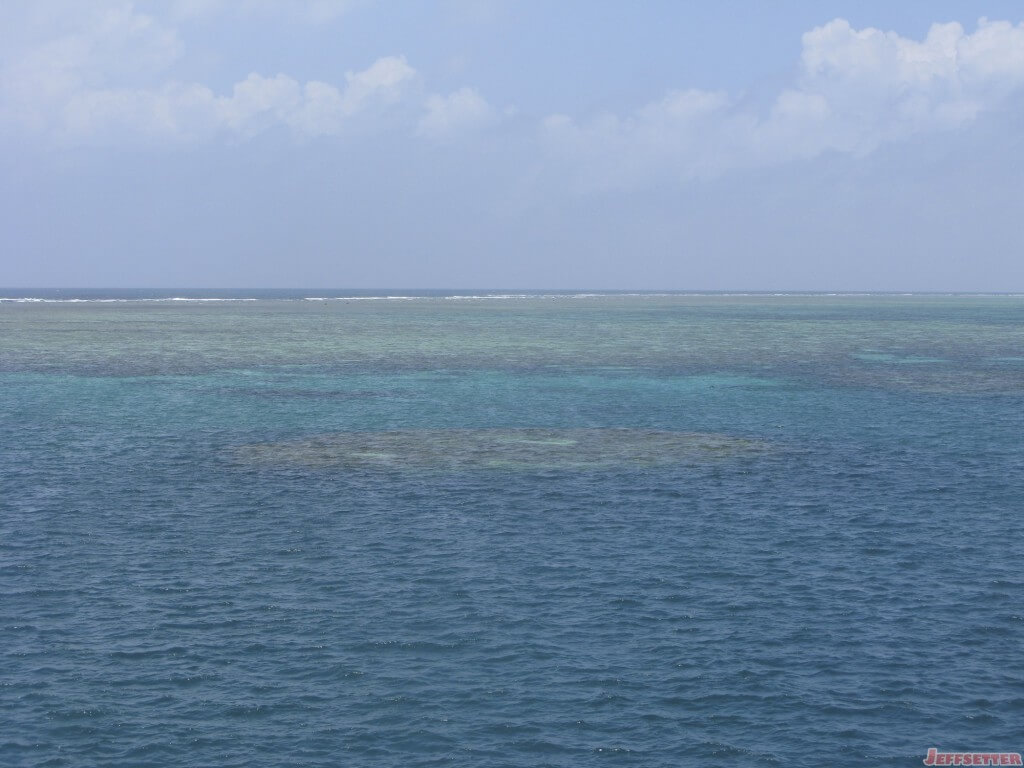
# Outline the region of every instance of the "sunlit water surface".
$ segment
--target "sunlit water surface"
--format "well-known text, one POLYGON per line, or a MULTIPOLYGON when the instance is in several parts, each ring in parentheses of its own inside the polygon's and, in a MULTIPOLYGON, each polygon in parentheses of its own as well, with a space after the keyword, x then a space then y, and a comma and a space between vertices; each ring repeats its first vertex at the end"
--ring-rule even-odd
POLYGON ((0 764, 16 766, 572 766, 919 765, 927 749, 1020 751, 1024 746, 1024 442, 1024 298, 947 296, 425 295, 388 299, 338 294, 134 294, 1 294, 0 333, 0 764))

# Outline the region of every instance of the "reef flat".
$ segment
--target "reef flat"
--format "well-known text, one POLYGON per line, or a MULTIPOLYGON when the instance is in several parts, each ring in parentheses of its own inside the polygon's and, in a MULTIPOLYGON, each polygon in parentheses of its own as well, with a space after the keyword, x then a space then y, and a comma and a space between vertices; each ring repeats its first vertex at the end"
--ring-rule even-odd
POLYGON ((721 434, 626 428, 582 429, 496 428, 492 429, 410 429, 406 430, 337 432, 301 439, 242 445, 233 450, 232 457, 240 463, 265 466, 284 465, 351 468, 362 467, 464 469, 506 468, 516 470, 562 469, 566 470, 609 469, 617 467, 660 466, 696 461, 734 458, 763 452, 767 445, 761 441, 721 434))

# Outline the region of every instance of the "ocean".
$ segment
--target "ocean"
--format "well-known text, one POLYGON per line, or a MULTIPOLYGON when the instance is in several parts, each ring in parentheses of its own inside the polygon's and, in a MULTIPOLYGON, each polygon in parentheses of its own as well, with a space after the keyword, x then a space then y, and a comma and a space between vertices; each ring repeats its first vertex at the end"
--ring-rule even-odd
POLYGON ((0 289, 0 764, 7 766, 919 766, 928 751, 1022 751, 1024 739, 1024 296, 379 291, 17 291, 0 289))

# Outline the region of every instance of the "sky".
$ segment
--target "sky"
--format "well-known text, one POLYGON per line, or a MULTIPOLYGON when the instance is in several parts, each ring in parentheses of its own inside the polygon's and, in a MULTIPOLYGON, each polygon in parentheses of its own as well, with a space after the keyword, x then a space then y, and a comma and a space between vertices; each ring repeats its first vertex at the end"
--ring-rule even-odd
POLYGON ((1 0, 0 5, 0 285, 10 287, 514 288, 663 290, 1024 291, 1024 4, 1004 1, 806 2, 535 0, 1 0))

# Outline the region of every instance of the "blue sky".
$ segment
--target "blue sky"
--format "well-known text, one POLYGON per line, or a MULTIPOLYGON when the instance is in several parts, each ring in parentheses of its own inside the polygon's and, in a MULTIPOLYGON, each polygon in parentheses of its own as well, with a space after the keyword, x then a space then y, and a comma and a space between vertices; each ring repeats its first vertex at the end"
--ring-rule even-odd
POLYGON ((1023 291, 1024 256, 1024 10, 1017 2, 620 2, 476 0, 377 2, 370 0, 170 0, 159 2, 12 0, 0 8, 0 285, 102 287, 495 287, 673 289, 1023 291))

